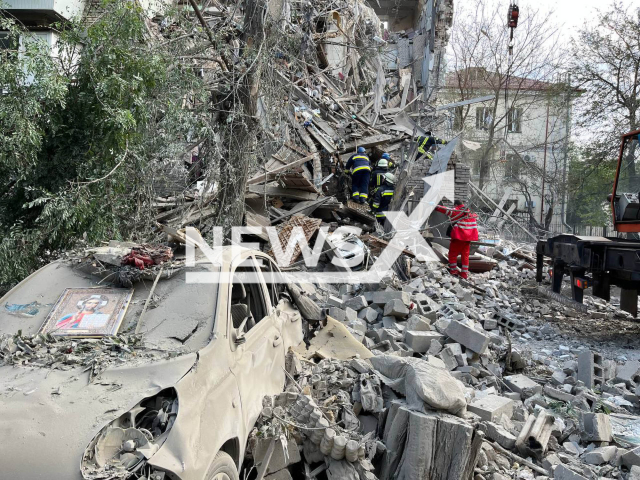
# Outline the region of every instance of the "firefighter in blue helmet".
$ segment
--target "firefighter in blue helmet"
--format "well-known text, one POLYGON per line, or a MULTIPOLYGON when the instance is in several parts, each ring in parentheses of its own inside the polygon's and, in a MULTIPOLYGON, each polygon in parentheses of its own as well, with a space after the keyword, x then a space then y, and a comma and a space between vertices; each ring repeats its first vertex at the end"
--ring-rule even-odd
POLYGON ((385 179, 383 185, 376 190, 372 202, 372 209, 379 224, 384 225, 386 218, 386 213, 393 198, 395 188, 396 178, 394 174, 387 172, 385 175, 385 179))
POLYGON ((368 196, 368 192, 371 170, 370 161, 368 157, 365 153, 364 147, 358 147, 357 153, 350 157, 346 165, 346 170, 351 172, 352 180, 352 200, 359 203, 367 203, 368 196))

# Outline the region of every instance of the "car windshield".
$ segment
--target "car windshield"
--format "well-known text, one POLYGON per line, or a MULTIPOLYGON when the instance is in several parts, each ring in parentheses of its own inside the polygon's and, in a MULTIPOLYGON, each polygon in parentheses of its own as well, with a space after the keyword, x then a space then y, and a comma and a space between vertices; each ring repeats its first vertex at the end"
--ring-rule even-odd
MULTIPOLYGON (((213 332, 218 286, 210 283, 186 283, 185 278, 187 268, 175 272, 168 278, 162 278, 158 281, 145 313, 141 315, 153 285, 153 280, 141 280, 133 284, 133 294, 117 334, 133 334, 139 321, 144 348, 183 353, 194 352, 204 347, 209 341, 213 332)), ((0 334, 14 335, 19 332, 27 336, 37 334, 55 304, 67 288, 114 287, 104 278, 98 277, 63 262, 55 262, 35 273, 7 295, 0 307, 0 334)), ((189 268, 189 272, 219 272, 219 266, 206 263, 189 268)))

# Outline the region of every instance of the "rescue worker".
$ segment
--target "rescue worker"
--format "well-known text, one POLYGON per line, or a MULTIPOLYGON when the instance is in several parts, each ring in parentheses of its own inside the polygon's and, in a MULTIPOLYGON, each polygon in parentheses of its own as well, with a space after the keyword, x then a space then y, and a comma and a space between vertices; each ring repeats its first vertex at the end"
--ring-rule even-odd
POLYGON ((425 136, 419 136, 415 138, 418 144, 418 152, 416 158, 416 160, 427 154, 433 145, 445 145, 448 143, 447 141, 434 136, 432 134, 430 131, 427 131, 425 136))
POLYGON ((372 203, 372 209, 379 224, 384 226, 386 218, 386 213, 393 198, 396 182, 396 178, 394 174, 387 172, 384 177, 384 182, 375 192, 372 203))
POLYGON ((368 157, 365 153, 365 147, 358 147, 357 152, 348 159, 345 169, 351 173, 352 181, 352 200, 358 203, 367 203, 369 185, 371 170, 370 161, 368 157))
POLYGON ((380 187, 383 183, 385 174, 389 171, 389 165, 390 155, 387 153, 383 153, 382 157, 378 162, 376 167, 373 171, 371 180, 374 188, 380 187))
POLYGON ((455 200, 453 208, 446 207, 441 205, 436 206, 436 210, 447 215, 451 223, 451 231, 450 236, 451 240, 448 257, 449 263, 449 272, 453 275, 459 275, 464 279, 468 279, 469 267, 469 258, 471 241, 478 241, 477 215, 470 210, 461 200, 455 200), (458 255, 461 255, 461 272, 458 271, 457 262, 458 255))

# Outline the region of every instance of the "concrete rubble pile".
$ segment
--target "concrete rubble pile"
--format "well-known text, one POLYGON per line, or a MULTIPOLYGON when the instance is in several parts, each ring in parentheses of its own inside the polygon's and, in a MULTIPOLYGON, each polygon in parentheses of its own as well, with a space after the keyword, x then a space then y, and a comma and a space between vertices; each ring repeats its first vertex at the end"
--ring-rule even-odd
MULTIPOLYGON (((248 176, 245 194, 245 225, 251 227, 276 226, 281 240, 288 240, 294 227, 302 226, 308 241, 321 226, 319 220, 332 226, 332 231, 339 225, 355 225, 367 232, 375 231, 375 220, 368 207, 351 201, 349 173, 345 171, 346 162, 359 146, 366 148, 373 168, 384 152, 390 154, 399 172, 414 159, 416 151, 414 136, 424 134, 425 130, 417 125, 416 120, 442 135, 442 112, 436 114, 435 101, 442 63, 440 59, 446 47, 453 16, 453 0, 412 5, 410 15, 403 12, 404 26, 386 27, 380 16, 395 18, 398 12, 374 2, 368 3, 361 0, 325 0, 313 2, 292 2, 285 0, 268 4, 267 19, 297 47, 292 52, 274 51, 271 66, 277 86, 279 111, 273 117, 262 107, 258 111, 266 153, 263 164, 248 176)), ((194 224, 203 232, 213 226, 216 194, 197 182, 190 188, 159 194, 154 203, 155 217, 159 223, 177 229, 194 224)), ((215 2, 200 12, 204 21, 214 31, 236 25, 240 28, 244 20, 241 9, 215 2)), ((223 62, 211 60, 199 65, 205 75, 218 80, 223 62)), ((253 241, 261 242, 267 251, 270 239, 265 232, 246 234, 253 241)), ((230 44, 228 48, 235 53, 238 45, 230 44)))
POLYGON ((438 479, 596 479, 600 478, 637 479, 640 471, 640 362, 619 357, 611 360, 577 342, 558 343, 558 332, 551 322, 580 315, 595 318, 623 316, 617 308, 588 299, 586 315, 540 297, 534 280, 510 260, 500 260, 496 269, 476 276, 469 282, 448 275, 438 263, 413 261, 412 278, 403 282, 394 277, 375 285, 305 285, 308 296, 325 309, 330 320, 345 326, 349 339, 333 334, 333 342, 365 345, 366 356, 344 347, 334 352, 352 351, 352 357, 327 358, 327 349, 317 349, 316 338, 322 338, 323 328, 319 328, 306 351, 300 351, 285 394, 267 400, 253 440, 263 444, 274 438, 286 438, 291 461, 267 478, 325 478, 438 479), (332 465, 349 463, 326 442, 339 437, 351 445, 351 459, 358 459, 341 476, 332 476, 332 465), (324 429, 322 434, 308 427, 324 429))

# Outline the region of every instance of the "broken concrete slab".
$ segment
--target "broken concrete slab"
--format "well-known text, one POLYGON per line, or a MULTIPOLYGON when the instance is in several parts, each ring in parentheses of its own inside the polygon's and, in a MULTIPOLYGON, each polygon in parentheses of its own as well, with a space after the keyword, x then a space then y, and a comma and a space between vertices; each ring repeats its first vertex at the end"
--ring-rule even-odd
POLYGON ((581 413, 580 421, 585 439, 589 441, 610 442, 612 441, 612 430, 609 416, 603 413, 581 413))
POLYGON ((403 319, 408 317, 409 313, 410 313, 408 308, 402 301, 398 299, 394 299, 385 305, 384 310, 384 316, 392 316, 403 319))
POLYGON ((535 382, 525 375, 521 374, 507 376, 503 378, 505 383, 511 390, 520 394, 523 399, 528 398, 536 394, 540 394, 542 391, 542 386, 535 382))
POLYGON ((614 446, 606 446, 604 447, 600 447, 584 453, 582 457, 585 463, 593 465, 601 465, 609 462, 616 457, 618 448, 614 446))
POLYGON ((378 291, 373 293, 372 303, 380 306, 384 306, 393 300, 397 299, 401 301, 407 306, 411 304, 410 296, 409 293, 400 291, 378 291))
POLYGON ((633 360, 635 361, 628 361, 622 365, 618 365, 616 373, 614 380, 615 383, 625 383, 628 387, 632 388, 636 385, 640 383, 640 361, 633 360))
POLYGON ((421 315, 413 314, 408 317, 407 322, 407 330, 416 331, 430 331, 431 327, 430 323, 427 318, 421 315))
POLYGON ((352 309, 356 311, 359 311, 367 307, 368 303, 366 298, 362 295, 345 300, 344 302, 344 306, 352 309))
POLYGON ((588 480, 587 478, 574 472, 567 467, 563 465, 558 465, 555 469, 553 473, 553 478, 556 480, 588 480))
POLYGON ((496 442, 501 446, 506 449, 511 450, 515 448, 516 442, 516 437, 504 428, 503 426, 493 422, 485 422, 484 425, 486 434, 488 438, 496 442))
POLYGON ((490 340, 489 336, 482 333, 458 321, 453 320, 445 329, 445 334, 457 342, 469 349, 479 354, 481 354, 485 352, 490 340))
POLYGON ((513 401, 507 398, 491 394, 475 400, 467 406, 469 411, 479 416, 483 420, 491 422, 499 421, 502 416, 505 415, 509 418, 513 415, 514 403, 513 401))
POLYGON ((404 342, 417 353, 425 353, 429 351, 432 342, 441 340, 445 337, 440 333, 429 331, 405 331, 404 342))
POLYGON ((378 319, 379 315, 378 316, 378 311, 371 307, 366 307, 358 312, 358 318, 365 320, 368 324, 376 323, 378 319))

